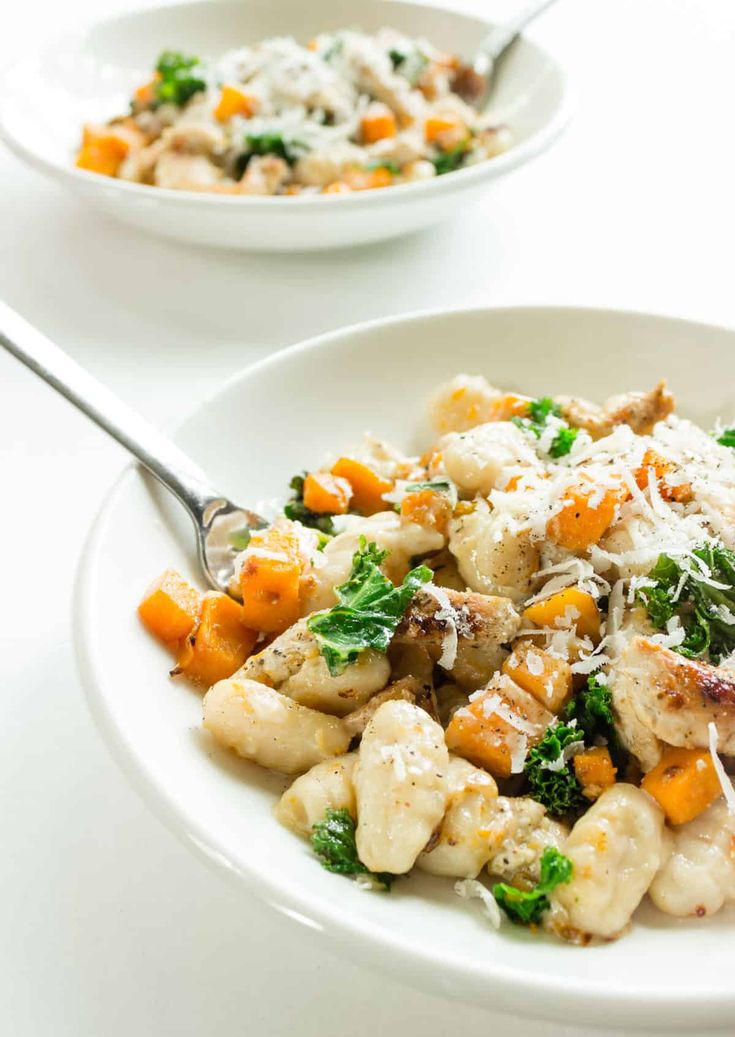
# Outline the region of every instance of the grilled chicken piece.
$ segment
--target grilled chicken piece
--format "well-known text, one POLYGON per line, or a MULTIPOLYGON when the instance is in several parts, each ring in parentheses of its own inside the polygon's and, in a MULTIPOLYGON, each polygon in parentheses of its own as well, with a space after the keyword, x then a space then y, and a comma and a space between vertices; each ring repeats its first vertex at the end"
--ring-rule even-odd
POLYGON ((678 747, 707 748, 709 744, 708 723, 715 722, 718 736, 717 750, 725 755, 735 753, 735 672, 686 658, 639 635, 633 639, 621 655, 615 686, 624 697, 637 721, 665 743, 678 747))
POLYGON ((422 684, 415 677, 407 676, 393 682, 376 694, 363 705, 347 716, 343 722, 344 728, 354 737, 361 736, 370 720, 377 710, 384 702, 401 700, 421 705, 425 694, 422 684))
POLYGON ((637 435, 650 434, 655 424, 669 416, 675 408, 675 398, 667 389, 665 380, 661 380, 650 392, 632 392, 612 397, 606 401, 603 409, 611 426, 626 424, 630 426, 637 435))
POLYGON ((335 676, 330 673, 314 635, 308 630, 305 620, 300 620, 277 638, 262 651, 250 657, 236 676, 266 684, 302 705, 341 717, 360 707, 378 691, 385 687, 390 675, 390 665, 385 655, 372 650, 364 651, 354 664, 348 665, 341 674, 335 676))
POLYGON ((608 435, 617 425, 628 424, 636 434, 649 434, 656 423, 663 420, 671 414, 675 407, 675 397, 667 390, 665 380, 661 380, 650 392, 636 391, 610 397, 602 407, 585 399, 561 395, 555 397, 555 402, 560 406, 563 418, 571 425, 586 430, 595 440, 608 435))
POLYGON ((520 626, 521 618, 509 598, 485 595, 469 591, 457 591, 441 587, 438 595, 425 590, 419 591, 414 597, 397 629, 394 639, 398 644, 406 641, 431 646, 441 647, 452 627, 456 628, 458 644, 466 641, 496 645, 511 642, 520 626))

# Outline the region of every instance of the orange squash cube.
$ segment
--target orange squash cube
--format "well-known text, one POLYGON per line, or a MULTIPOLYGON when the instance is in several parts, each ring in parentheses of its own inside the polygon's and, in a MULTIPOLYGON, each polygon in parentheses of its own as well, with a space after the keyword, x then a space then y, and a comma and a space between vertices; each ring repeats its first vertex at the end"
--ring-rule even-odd
POLYGON ((671 824, 680 825, 694 819, 723 793, 710 753, 706 750, 668 747, 664 751, 658 764, 646 774, 640 786, 657 801, 671 824))
POLYGON ((560 659, 537 647, 529 640, 520 640, 514 645, 511 654, 502 663, 502 672, 554 714, 558 714, 572 695, 573 685, 573 677, 570 664, 566 660, 560 659))
POLYGON ((615 779, 617 771, 613 764, 608 747, 600 746, 587 749, 573 757, 573 763, 575 774, 587 799, 597 799, 604 789, 615 783, 615 779))
POLYGON ((459 136, 463 140, 467 135, 467 128, 460 118, 453 116, 444 116, 434 115, 427 118, 424 125, 424 134, 426 142, 430 143, 443 142, 449 137, 459 136))
POLYGON ((347 512, 352 492, 352 488, 349 482, 344 478, 336 476, 329 472, 308 473, 304 482, 303 497, 305 507, 313 512, 321 514, 343 514, 347 512))
POLYGON ((209 686, 234 674, 243 664, 254 649, 258 636, 257 632, 244 626, 242 607, 227 595, 214 592, 204 596, 199 622, 194 632, 187 637, 180 649, 174 674, 181 674, 198 683, 209 686))
POLYGON ((505 778, 522 770, 527 749, 538 742, 553 719, 553 715, 532 696, 517 685, 506 676, 496 676, 487 687, 471 699, 468 705, 460 708, 454 713, 445 733, 446 746, 453 752, 484 768, 496 777, 505 778))
POLYGON ((235 116, 241 116, 249 119, 257 109, 257 99, 234 86, 223 85, 218 103, 214 110, 214 117, 221 122, 226 122, 235 116))
POLYGON ((240 573, 240 589, 243 601, 243 622, 252 629, 270 633, 281 633, 300 617, 300 580, 303 568, 302 552, 296 533, 276 526, 252 534, 240 573))
POLYGON ((577 587, 569 587, 545 599, 534 603, 526 608, 523 613, 524 618, 538 626, 552 628, 567 626, 573 626, 580 637, 589 637, 595 642, 599 642, 601 631, 600 613, 595 600, 589 593, 577 587), (571 623, 565 623, 566 616, 571 619, 571 623))
POLYGON ((371 144, 383 139, 395 137, 397 133, 397 124, 395 114, 386 104, 375 104, 370 107, 362 117, 360 126, 362 143, 371 144))
POLYGON ((601 488, 593 483, 591 479, 582 476, 577 484, 567 488, 562 497, 563 508, 549 519, 546 529, 548 538, 560 546, 574 552, 585 552, 592 544, 597 544, 615 518, 617 506, 627 498, 627 492, 622 486, 616 487, 601 488))
POLYGON ((202 602, 202 595, 194 588, 176 571, 169 569, 164 572, 147 591, 138 608, 139 617, 150 632, 168 645, 176 645, 191 633, 198 619, 202 602))
POLYGON ((341 457, 331 469, 331 473, 347 480, 352 490, 350 505, 352 509, 368 516, 388 509, 389 505, 383 498, 383 494, 388 493, 393 489, 393 483, 362 462, 352 458, 341 457))
POLYGON ((400 513, 402 522, 412 522, 430 530, 436 530, 443 535, 447 534, 449 521, 452 515, 452 504, 447 494, 426 488, 407 494, 401 502, 400 513))

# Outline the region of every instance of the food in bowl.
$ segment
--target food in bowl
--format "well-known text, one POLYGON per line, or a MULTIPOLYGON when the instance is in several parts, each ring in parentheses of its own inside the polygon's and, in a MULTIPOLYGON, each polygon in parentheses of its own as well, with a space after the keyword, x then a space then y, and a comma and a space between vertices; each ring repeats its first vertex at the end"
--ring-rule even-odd
POLYGON ((469 67, 422 39, 411 39, 388 28, 371 35, 351 30, 321 34, 304 47, 289 37, 276 37, 225 54, 213 64, 172 51, 160 55, 152 79, 134 91, 129 113, 111 119, 106 125, 86 125, 76 163, 79 168, 132 182, 172 189, 248 196, 340 194, 428 179, 492 158, 510 147, 511 131, 468 103, 479 94, 483 83, 469 67))
POLYGON ((295 778, 276 806, 279 821, 309 842, 325 868, 381 891, 415 869, 451 879, 461 897, 480 897, 494 925, 504 916, 579 943, 622 936, 644 896, 665 914, 702 918, 735 898, 735 792, 728 774, 735 751, 735 429, 719 427, 711 434, 675 414, 675 400, 663 382, 649 392, 630 392, 599 405, 571 396, 538 399, 494 389, 483 377, 459 376, 436 392, 429 406, 436 439, 421 457, 408 456, 374 438, 292 480, 293 496, 268 527, 243 536, 233 596, 199 592, 170 570, 146 594, 138 610, 145 626, 177 654, 173 673, 205 685, 204 727, 217 742, 249 761, 295 778))

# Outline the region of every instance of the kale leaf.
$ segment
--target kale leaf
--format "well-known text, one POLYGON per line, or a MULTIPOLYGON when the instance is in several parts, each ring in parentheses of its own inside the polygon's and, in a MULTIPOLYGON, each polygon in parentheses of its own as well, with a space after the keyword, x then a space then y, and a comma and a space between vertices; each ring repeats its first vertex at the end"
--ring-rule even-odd
POLYGON ((431 160, 438 175, 443 175, 461 168, 469 151, 469 147, 468 142, 461 142, 454 147, 445 151, 442 151, 431 160))
POLYGON ((195 57, 187 56, 179 52, 165 51, 159 56, 156 67, 159 77, 155 85, 155 96, 157 104, 168 103, 183 107, 197 92, 206 90, 206 83, 199 73, 201 69, 200 60, 195 57))
MULTIPOLYGON (((520 428, 533 434, 536 438, 540 438, 545 430, 549 417, 562 419, 562 412, 560 407, 551 397, 544 397, 531 401, 528 406, 527 416, 523 417, 513 417, 511 421, 520 428)), ((549 453, 552 458, 557 458, 569 454, 580 430, 566 425, 558 429, 549 449, 549 453)))
POLYGON ((581 785, 576 776, 571 761, 564 762, 562 755, 567 746, 583 740, 583 734, 575 724, 557 723, 548 728, 540 742, 529 750, 524 770, 533 798, 546 807, 551 815, 561 816, 579 811, 585 802, 581 785))
POLYGON ((540 865, 540 880, 533 889, 526 891, 505 883, 496 883, 491 890, 497 902, 513 922, 524 925, 537 924, 543 914, 550 906, 548 896, 558 885, 567 883, 572 879, 573 865, 569 859, 553 847, 547 847, 542 855, 540 865))
POLYGON ((317 530, 323 534, 332 535, 334 531, 331 515, 324 513, 316 513, 305 507, 303 496, 305 475, 295 475, 288 484, 294 495, 286 504, 283 509, 286 517, 293 521, 298 521, 303 525, 317 530))
POLYGON ((371 877, 388 892, 395 876, 389 873, 372 873, 359 859, 357 851, 355 833, 356 827, 354 821, 347 809, 328 809, 323 820, 315 824, 312 829, 311 842, 314 850, 323 867, 330 872, 346 876, 365 875, 371 877))
POLYGON ((356 661, 360 653, 368 649, 386 652, 395 631, 410 601, 423 584, 432 580, 433 573, 428 567, 421 565, 408 572, 401 586, 397 587, 383 574, 379 567, 388 552, 379 550, 375 543, 367 543, 365 537, 361 537, 359 550, 354 554, 351 575, 346 582, 335 589, 339 604, 326 611, 314 614, 307 621, 307 627, 315 636, 332 675, 338 675, 350 664, 356 661))
POLYGON ((735 427, 731 427, 722 430, 721 432, 717 437, 717 442, 722 445, 728 447, 735 448, 735 427))
POLYGON ((278 130, 259 134, 248 134, 245 139, 244 149, 238 156, 235 162, 235 172, 238 177, 243 175, 251 159, 255 156, 274 155, 283 159, 291 166, 309 149, 299 140, 287 140, 278 130))
POLYGON ((577 720, 576 729, 587 745, 594 746, 604 740, 607 744, 613 761, 617 767, 625 766, 627 754, 617 733, 612 706, 612 697, 609 689, 594 673, 587 677, 587 688, 583 690, 569 702, 563 714, 565 721, 577 720))
POLYGON ((654 585, 638 588, 637 599, 645 608, 653 624, 659 629, 665 629, 669 620, 675 615, 679 618, 685 632, 684 641, 673 650, 689 658, 698 658, 708 653, 710 660, 715 664, 735 650, 735 553, 717 544, 707 543, 693 549, 691 558, 678 560, 662 553, 648 576, 654 585), (712 580, 719 585, 712 587, 712 580))

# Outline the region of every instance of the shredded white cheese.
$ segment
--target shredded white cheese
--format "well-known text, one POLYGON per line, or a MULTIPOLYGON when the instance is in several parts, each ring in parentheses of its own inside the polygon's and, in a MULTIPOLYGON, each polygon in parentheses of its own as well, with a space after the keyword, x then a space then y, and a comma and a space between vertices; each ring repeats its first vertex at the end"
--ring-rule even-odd
POLYGON ((735 814, 735 791, 720 759, 718 752, 718 733, 716 725, 714 721, 708 722, 709 745, 709 749, 715 771, 721 786, 724 797, 726 801, 729 813, 735 814))
POLYGON ((442 652, 438 662, 441 667, 447 670, 451 670, 455 664, 457 655, 458 643, 458 616, 450 601, 446 591, 432 583, 424 584, 423 589, 437 601, 440 608, 435 614, 435 619, 445 624, 445 631, 442 643, 442 652))
POLYGON ((477 899, 482 901, 485 913, 494 929, 500 928, 502 918, 500 910, 492 894, 482 883, 475 879, 457 880, 454 885, 454 890, 457 895, 466 900, 477 899))

